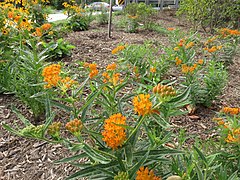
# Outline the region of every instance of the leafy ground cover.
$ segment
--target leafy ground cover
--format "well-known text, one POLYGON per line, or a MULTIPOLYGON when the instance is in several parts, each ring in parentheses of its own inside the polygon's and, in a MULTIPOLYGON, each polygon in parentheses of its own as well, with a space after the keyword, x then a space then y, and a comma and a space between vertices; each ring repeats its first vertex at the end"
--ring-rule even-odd
MULTIPOLYGON (((130 83, 124 87, 117 97, 126 97, 133 92, 136 87, 141 86, 131 97, 137 97, 133 102, 137 113, 135 114, 130 110, 128 104, 132 101, 130 97, 121 108, 129 113, 125 113, 130 120, 129 124, 129 137, 135 137, 135 133, 140 125, 133 126, 139 114, 139 124, 141 124, 149 111, 150 104, 148 95, 144 96, 136 96, 141 92, 147 94, 151 92, 157 96, 152 99, 156 108, 153 114, 160 115, 170 122, 161 121, 157 125, 146 120, 147 124, 143 124, 156 131, 149 133, 142 130, 139 136, 139 141, 144 143, 144 139, 151 138, 152 149, 159 145, 167 149, 169 157, 164 156, 159 159, 164 163, 154 172, 161 174, 168 172, 164 164, 170 157, 171 152, 177 154, 178 150, 183 150, 195 145, 195 156, 191 157, 185 156, 188 161, 183 161, 181 156, 175 159, 171 167, 178 176, 188 179, 192 176, 199 179, 210 176, 205 169, 211 171, 218 170, 220 162, 213 170, 209 161, 214 162, 215 156, 204 158, 198 149, 210 152, 216 150, 210 146, 218 142, 220 134, 216 127, 222 124, 219 122, 212 119, 226 116, 217 113, 224 107, 239 107, 239 96, 240 90, 238 85, 240 74, 239 68, 240 62, 238 53, 229 64, 227 70, 229 78, 222 94, 217 93, 218 100, 212 99, 211 103, 204 101, 197 96, 191 95, 192 106, 184 97, 190 90, 184 91, 185 87, 196 84, 198 89, 202 87, 192 77, 190 72, 195 71, 200 77, 203 71, 201 65, 215 57, 208 54, 212 46, 205 46, 207 52, 202 63, 198 57, 197 50, 193 53, 181 48, 186 46, 190 49, 194 46, 191 42, 198 44, 200 38, 195 39, 191 37, 179 39, 173 35, 179 33, 178 29, 187 34, 190 26, 178 20, 172 11, 165 11, 156 16, 156 23, 161 25, 161 32, 157 31, 133 28, 136 33, 129 33, 115 25, 111 39, 107 38, 107 26, 95 24, 89 27, 88 31, 72 32, 65 35, 63 38, 75 46, 70 57, 64 57, 61 61, 61 67, 67 71, 60 75, 68 74, 81 81, 90 70, 90 78, 95 76, 100 72, 106 73, 97 77, 110 84, 109 98, 112 91, 116 91, 111 87, 121 87, 118 74, 119 73, 139 83, 134 85, 130 83), (170 102, 175 96, 175 90, 171 88, 171 83, 181 84, 182 80, 177 79, 185 73, 191 76, 186 76, 191 83, 179 88, 177 94, 181 95, 181 103, 176 101, 173 108, 170 102), (187 63, 184 52, 190 53, 191 57, 197 55, 197 69, 194 61, 181 67, 176 65, 187 63), (171 64, 157 59, 159 63, 154 63, 156 55, 163 59, 167 56, 174 66, 171 71, 167 71, 171 64), (113 63, 117 63, 122 62, 121 68, 115 73, 115 67, 113 63), (159 100, 162 106, 171 110, 158 109, 159 100), (146 62, 145 54, 151 61, 150 67, 146 62), (168 33, 174 38, 174 44, 170 39, 168 33), (174 109, 177 105, 181 107, 181 111, 174 109), (185 166, 180 162, 188 162, 189 166, 185 166), (167 131, 176 135, 168 136, 167 131), (192 169, 196 169, 197 173, 191 173, 192 169), (134 69, 131 73, 125 68, 134 69), (163 79, 166 83, 158 85, 163 79), (141 104, 147 104, 142 109, 141 104), (209 106, 202 106, 205 102, 209 106), (109 71, 104 72, 107 66, 109 71), (150 80, 155 83, 150 84, 150 80)), ((81 147, 70 143, 65 147, 60 144, 51 145, 43 141, 21 138, 10 133, 0 126, 1 134, 0 154, 1 166, 0 177, 4 179, 63 179, 83 168, 66 163, 60 165, 52 162, 81 153, 81 147), (74 150, 69 152, 68 148, 74 150)), ((37 126, 43 124, 44 120, 40 118, 36 119, 27 106, 13 95, 3 93, 0 102, 1 110, 0 115, 2 124, 16 125, 22 128, 25 126, 19 121, 18 111, 37 126)), ((123 116, 116 115, 118 107, 115 107, 115 100, 108 102, 104 102, 105 98, 99 98, 94 106, 85 114, 81 112, 81 118, 90 128, 95 117, 98 120, 106 119, 113 122, 118 116, 120 120, 114 124, 122 124, 118 126, 119 134, 124 134, 122 130, 126 127, 123 116), (109 109, 105 112, 102 105, 106 105, 109 109), (102 114, 100 118, 93 115, 102 114)), ((79 114, 75 111, 66 112, 56 108, 54 122, 59 122, 66 124, 70 119, 79 118, 79 114)), ((109 160, 109 155, 100 158, 97 150, 105 150, 110 153, 108 148, 103 147, 93 150, 86 149, 93 158, 92 162, 107 164, 109 160)), ((82 124, 76 120, 76 125, 80 129, 74 130, 70 128, 75 125, 70 123, 62 133, 64 137, 69 136, 68 130, 74 135, 69 141, 75 141, 74 137, 80 137, 78 133, 82 128, 82 124)), ((93 92, 100 87, 97 79, 83 92, 82 97, 98 97, 93 92)), ((231 146, 232 149, 237 151, 228 153, 236 156, 229 157, 236 162, 234 170, 239 164, 239 146, 231 146)), ((117 149, 119 144, 114 144, 105 136, 105 142, 109 148, 117 149)), ((138 158, 139 162, 146 160, 149 152, 134 152, 137 157, 138 153, 145 159, 138 158)), ((80 101, 76 104, 72 103, 75 109, 81 109, 84 103, 80 101)), ((96 139, 85 140, 92 146, 100 140, 96 139)), ((200 33, 206 42, 213 36, 200 33)), ((104 125, 105 130, 103 134, 110 134, 111 130, 108 126, 104 125)), ((63 91, 62 97, 70 96, 69 91, 63 91)), ((59 140, 59 135, 53 134, 52 140, 59 140)), ((47 81, 50 86, 54 86, 53 78, 47 81)), ((120 145, 123 141, 130 142, 131 138, 127 139, 123 136, 120 145)), ((72 104, 71 98, 62 105, 72 104)), ((135 21, 134 13, 130 17, 130 21, 135 21)), ((79 161, 87 162, 88 158, 83 158, 79 161)), ((219 179, 228 179, 223 174, 219 179)), ((233 180, 236 176, 235 170, 232 174, 233 180)), ((48 64, 58 63, 56 59, 48 64)), ((234 125, 239 126, 239 118, 234 125)), ((36 133, 34 138, 42 137, 36 133)), ((58 72, 60 66, 54 66, 58 72)), ((203 82, 209 82, 213 76, 203 82)), ((55 98, 56 93, 50 94, 55 98)), ((210 70, 216 66, 209 66, 210 70)), ((96 135, 89 132, 89 136, 96 135)), ((208 96, 203 96, 211 98, 215 95, 208 96)), ((213 88, 219 87, 217 83, 213 88)), ((130 170, 129 175, 134 176, 130 170)), ((26 134, 32 138, 32 134, 26 134)), ((149 159, 147 163, 151 166, 149 159)), ((172 174, 165 174, 166 177, 172 174)), ((154 163, 156 159, 151 159, 154 163)), ((127 166, 132 162, 127 162, 127 166)), ((131 170, 137 168, 133 166, 131 170)), ((222 73, 217 71, 213 73, 222 73)), ((82 136, 87 139, 86 135, 82 136)), ((219 67, 220 70, 225 71, 219 67)))

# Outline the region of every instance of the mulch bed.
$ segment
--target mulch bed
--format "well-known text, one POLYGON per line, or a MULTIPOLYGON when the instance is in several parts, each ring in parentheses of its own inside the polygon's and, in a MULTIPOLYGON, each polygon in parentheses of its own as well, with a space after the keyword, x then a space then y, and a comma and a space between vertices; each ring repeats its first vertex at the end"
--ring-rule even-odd
MULTIPOLYGON (((0 125, 0 180, 14 180, 12 179, 24 180, 34 179, 41 180, 60 180, 77 171, 78 169, 68 164, 54 164, 53 161, 75 154, 64 147, 60 145, 50 145, 44 142, 18 137, 13 135, 5 130, 0 125)), ((95 24, 87 31, 70 33, 64 38, 76 46, 70 58, 66 58, 63 60, 67 66, 67 64, 73 64, 77 61, 81 60, 89 63, 96 62, 101 68, 105 68, 107 64, 116 61, 116 57, 111 54, 111 50, 116 47, 119 43, 126 44, 142 44, 145 40, 157 41, 168 46, 168 41, 165 35, 154 32, 146 31, 142 30, 137 33, 127 33, 120 29, 113 27, 112 37, 110 40, 107 36, 107 26, 99 26, 95 24)), ((194 115, 182 116, 171 119, 171 123, 176 127, 176 131, 180 128, 186 129, 189 135, 205 139, 216 134, 217 133, 212 130, 215 125, 212 121, 212 117, 221 107, 226 105, 231 106, 239 106, 240 98, 240 88, 239 84, 240 80, 240 57, 236 56, 233 63, 229 68, 229 82, 218 102, 217 102, 210 108, 201 107, 197 109, 194 115)), ((29 111, 17 98, 12 95, 0 94, 0 118, 2 123, 10 124, 13 125, 17 118, 11 109, 12 105, 16 106, 26 117, 31 117, 31 113, 29 111)), ((165 27, 178 27, 184 30, 188 30, 190 28, 187 24, 173 16, 174 13, 170 11, 159 14, 158 18, 156 18, 158 23, 165 27)), ((194 138, 189 138, 188 142, 191 143, 194 138)))

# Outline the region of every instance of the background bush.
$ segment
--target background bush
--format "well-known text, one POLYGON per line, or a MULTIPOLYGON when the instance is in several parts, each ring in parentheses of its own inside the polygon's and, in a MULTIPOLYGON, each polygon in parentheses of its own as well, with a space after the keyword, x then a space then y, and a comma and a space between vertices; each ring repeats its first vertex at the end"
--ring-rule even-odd
POLYGON ((179 8, 177 14, 180 15, 185 15, 186 17, 194 26, 196 28, 200 26, 202 28, 206 31, 208 27, 212 31, 214 28, 221 27, 231 26, 235 28, 239 27, 240 1, 238 0, 197 0, 199 1, 191 0, 182 0, 179 8))

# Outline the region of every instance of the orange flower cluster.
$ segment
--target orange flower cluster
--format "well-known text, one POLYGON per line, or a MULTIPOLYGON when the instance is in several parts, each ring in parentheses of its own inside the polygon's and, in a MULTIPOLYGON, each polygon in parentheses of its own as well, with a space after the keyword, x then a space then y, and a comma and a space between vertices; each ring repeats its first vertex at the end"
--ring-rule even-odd
POLYGON ((197 64, 195 64, 192 66, 188 66, 185 64, 183 64, 182 67, 182 73, 188 74, 186 73, 191 73, 197 68, 197 64))
POLYGON ((45 23, 47 24, 44 24, 41 26, 41 30, 42 29, 46 31, 50 29, 51 28, 51 24, 49 23, 45 23))
POLYGON ((124 50, 125 48, 125 46, 121 45, 112 50, 112 54, 116 54, 120 51, 124 50))
POLYGON ((229 29, 227 28, 222 28, 224 29, 220 29, 220 34, 224 37, 228 36, 229 35, 234 35, 239 36, 240 35, 240 31, 236 30, 229 29))
POLYGON ((174 28, 170 27, 166 29, 169 31, 172 31, 176 29, 174 28))
POLYGON ((177 66, 181 64, 182 62, 181 58, 180 60, 179 57, 177 57, 175 58, 176 62, 175 62, 177 66))
POLYGON ((206 46, 210 43, 211 43, 217 39, 218 37, 219 36, 215 36, 211 38, 204 43, 204 46, 206 46))
POLYGON ((237 129, 232 129, 234 130, 230 131, 229 132, 226 139, 224 140, 228 143, 236 143, 240 145, 240 128, 235 128, 237 129))
POLYGON ((170 86, 158 84, 158 85, 153 88, 153 93, 158 94, 162 97, 164 98, 165 97, 171 97, 176 95, 176 92, 172 86, 170 86))
POLYGON ((67 127, 65 128, 73 134, 78 135, 80 134, 82 129, 83 129, 83 125, 81 120, 75 119, 67 123, 65 127, 67 127))
POLYGON ((199 65, 203 65, 204 64, 204 60, 203 59, 199 59, 198 62, 199 65))
POLYGON ((204 50, 209 51, 207 52, 212 53, 216 51, 221 49, 223 47, 221 46, 212 46, 211 48, 205 47, 204 50))
POLYGON ((156 68, 155 67, 151 67, 150 70, 150 72, 155 73, 156 72, 156 68))
POLYGON ((194 46, 196 44, 193 42, 188 42, 190 43, 186 44, 185 48, 188 49, 194 46))
POLYGON ((110 71, 114 71, 115 70, 117 66, 116 63, 111 63, 113 64, 109 64, 106 69, 110 71))
POLYGON ((125 118, 122 114, 118 113, 119 114, 115 114, 109 117, 109 119, 106 119, 105 122, 104 127, 104 131, 102 132, 103 138, 102 140, 105 142, 106 142, 107 146, 108 146, 114 150, 115 149, 122 146, 126 138, 126 135, 125 128, 119 125, 126 125, 126 116, 125 118))
POLYGON ((44 81, 48 83, 48 84, 43 87, 45 88, 50 88, 54 86, 57 86, 58 83, 61 78, 59 75, 61 71, 61 66, 58 64, 54 64, 50 65, 44 68, 42 72, 42 76, 44 77, 44 81))
POLYGON ((183 46, 184 46, 186 41, 184 40, 186 39, 180 39, 179 44, 178 42, 178 46, 182 47, 183 46))
POLYGON ((43 31, 46 31, 50 29, 51 28, 51 24, 47 23, 45 24, 44 24, 40 27, 36 27, 35 30, 35 32, 33 32, 33 36, 36 36, 41 37, 43 33, 43 31))
POLYGON ((98 73, 97 64, 93 63, 93 64, 86 63, 85 62, 83 66, 90 69, 89 77, 92 79, 94 76, 98 75, 98 73))
POLYGON ((152 105, 151 101, 149 100, 150 96, 150 94, 144 95, 145 94, 141 94, 139 95, 134 97, 133 102, 134 107, 134 111, 138 113, 138 114, 143 116, 148 114, 151 113, 152 105))
POLYGON ((153 170, 151 170, 149 171, 148 167, 144 168, 145 167, 139 167, 141 168, 137 171, 137 175, 136 180, 161 180, 161 178, 154 175, 154 174, 153 170))
POLYGON ((75 82, 77 81, 75 81, 69 77, 67 77, 60 80, 61 85, 60 85, 62 90, 65 91, 70 88, 71 88, 72 85, 77 83, 75 82))
POLYGON ((229 107, 225 107, 222 109, 222 113, 223 112, 226 114, 236 115, 240 113, 240 108, 233 108, 229 107))
POLYGON ((113 84, 115 87, 120 81, 120 73, 115 73, 111 75, 110 75, 106 72, 105 72, 101 75, 104 77, 103 82, 105 83, 109 82, 113 84))
POLYGON ((219 126, 221 126, 228 130, 228 133, 226 138, 225 139, 226 142, 229 143, 235 143, 240 144, 240 127, 231 127, 232 125, 233 124, 224 122, 223 118, 214 118, 213 120, 217 122, 219 126))

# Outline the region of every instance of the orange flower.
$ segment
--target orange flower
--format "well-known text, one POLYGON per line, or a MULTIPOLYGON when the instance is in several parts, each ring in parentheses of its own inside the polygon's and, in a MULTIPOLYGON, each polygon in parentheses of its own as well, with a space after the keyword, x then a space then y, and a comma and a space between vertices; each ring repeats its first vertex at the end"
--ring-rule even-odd
POLYGON ((36 27, 35 31, 36 30, 34 34, 36 36, 41 37, 42 36, 42 32, 41 28, 37 27, 36 27))
POLYGON ((82 120, 75 119, 71 121, 66 124, 66 126, 65 126, 67 130, 71 132, 71 133, 75 135, 79 135, 80 134, 83 127, 83 125, 81 121, 82 120))
POLYGON ((65 91, 70 88, 71 88, 72 85, 76 83, 76 81, 75 81, 69 77, 65 77, 67 78, 61 79, 60 83, 61 81, 61 88, 64 92, 65 91))
POLYGON ((183 64, 182 67, 182 73, 186 73, 184 74, 189 73, 193 73, 193 71, 197 68, 197 64, 195 64, 192 66, 188 66, 185 64, 183 64))
POLYGON ((41 27, 42 29, 46 31, 47 30, 51 28, 51 24, 47 23, 45 25, 44 23, 41 27))
POLYGON ((12 19, 14 17, 14 13, 12 12, 8 12, 8 18, 12 19))
POLYGON ((139 95, 134 97, 133 102, 134 107, 134 111, 138 113, 138 114, 143 116, 148 114, 150 113, 152 108, 152 104, 150 100, 149 101, 150 95, 151 94, 143 95, 145 94, 141 94, 139 95))
POLYGON ((150 70, 150 72, 155 73, 156 72, 156 68, 155 67, 151 67, 150 70))
POLYGON ((89 76, 91 79, 98 74, 97 65, 98 64, 93 63, 95 64, 90 64, 87 66, 91 69, 90 70, 89 76))
POLYGON ((148 167, 144 168, 145 167, 139 167, 141 168, 137 171, 137 175, 136 180, 161 180, 161 178, 154 175, 154 174, 153 170, 149 171, 148 167))
POLYGON ((169 31, 172 31, 176 29, 174 28, 170 27, 166 29, 169 31))
POLYGON ((182 62, 182 60, 177 57, 176 57, 175 61, 176 59, 176 64, 177 66, 181 64, 182 62))
POLYGON ((199 59, 198 62, 199 65, 201 65, 205 62, 204 61, 203 59, 199 59))
POLYGON ((121 45, 112 50, 112 54, 116 54, 120 51, 124 50, 125 48, 125 46, 121 45))
POLYGON ((226 114, 236 115, 240 113, 240 108, 235 108, 225 107, 222 109, 222 113, 223 112, 226 114))
POLYGON ((95 70, 91 70, 89 76, 91 79, 98 74, 98 70, 97 69, 95 70))
POLYGON ((110 71, 114 71, 115 70, 117 66, 116 63, 111 63, 113 64, 109 64, 106 69, 110 71))
POLYGON ((186 45, 186 49, 190 48, 194 46, 194 42, 190 42, 186 45))
POLYGON ((115 114, 109 117, 109 119, 106 119, 104 125, 104 131, 102 132, 103 138, 102 140, 105 142, 106 142, 107 146, 108 146, 114 150, 118 148, 119 147, 121 147, 126 139, 126 135, 125 128, 119 125, 126 125, 126 116, 125 118, 122 114, 118 113, 119 114, 115 114))
POLYGON ((44 77, 44 81, 47 82, 47 85, 44 86, 44 88, 50 88, 54 86, 57 86, 58 83, 61 78, 59 75, 61 71, 61 66, 58 64, 54 64, 50 65, 44 68, 42 72, 42 76, 44 77))
POLYGON ((89 66, 90 70, 94 70, 97 69, 97 64, 93 63, 95 64, 89 64, 89 66))
POLYGON ((215 46, 211 47, 213 48, 208 49, 209 54, 210 53, 214 53, 213 52, 217 51, 217 47, 215 46))

